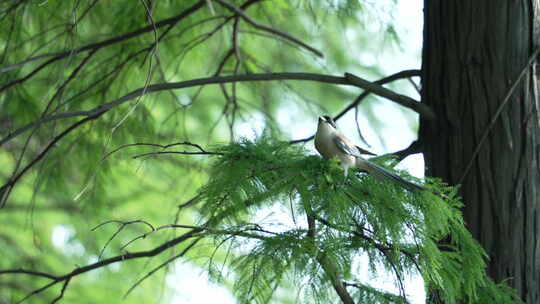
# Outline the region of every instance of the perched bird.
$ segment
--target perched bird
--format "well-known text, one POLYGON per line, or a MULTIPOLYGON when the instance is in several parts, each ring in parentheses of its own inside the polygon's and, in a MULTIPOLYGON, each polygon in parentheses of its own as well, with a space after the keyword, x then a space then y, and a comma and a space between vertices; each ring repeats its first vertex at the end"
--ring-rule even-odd
POLYGON ((422 190, 425 188, 406 180, 384 168, 363 158, 360 154, 374 154, 368 151, 366 151, 355 145, 351 141, 338 131, 335 123, 331 117, 327 116, 321 116, 318 120, 318 126, 315 138, 315 146, 318 151, 324 158, 329 159, 336 157, 340 160, 342 166, 345 171, 345 176, 347 176, 349 168, 358 168, 365 171, 376 179, 382 182, 386 182, 390 180, 400 185, 409 190, 422 190))

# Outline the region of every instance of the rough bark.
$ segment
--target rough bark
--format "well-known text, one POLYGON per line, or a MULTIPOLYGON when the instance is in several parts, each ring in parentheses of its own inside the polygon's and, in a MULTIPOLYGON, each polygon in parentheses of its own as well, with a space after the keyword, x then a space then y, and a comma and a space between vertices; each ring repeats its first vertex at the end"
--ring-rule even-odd
POLYGON ((420 140, 425 146, 426 175, 441 178, 451 184, 461 183, 460 193, 465 204, 463 211, 466 222, 470 230, 489 255, 488 274, 498 282, 509 278, 509 283, 527 303, 540 303, 540 229, 539 194, 540 180, 538 159, 540 134, 535 64, 531 65, 495 122, 491 123, 509 90, 527 64, 536 47, 537 15, 537 0, 496 1, 492 0, 432 1, 424 0, 424 40, 422 73, 423 83, 422 101, 434 109, 438 119, 433 121, 421 120, 420 140), (480 140, 488 128, 489 134, 484 142, 480 140), (474 152, 480 144, 480 149, 474 158, 474 152), (465 172, 471 161, 470 171, 465 172))

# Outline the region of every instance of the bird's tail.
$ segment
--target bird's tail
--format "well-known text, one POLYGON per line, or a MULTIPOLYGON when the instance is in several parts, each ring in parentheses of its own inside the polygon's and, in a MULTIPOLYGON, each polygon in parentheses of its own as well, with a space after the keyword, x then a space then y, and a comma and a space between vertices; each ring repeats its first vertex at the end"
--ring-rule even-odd
POLYGON ((421 186, 406 180, 384 168, 376 164, 366 160, 357 158, 357 167, 365 170, 376 179, 381 182, 388 182, 389 180, 400 185, 405 188, 411 191, 417 191, 426 190, 421 186))

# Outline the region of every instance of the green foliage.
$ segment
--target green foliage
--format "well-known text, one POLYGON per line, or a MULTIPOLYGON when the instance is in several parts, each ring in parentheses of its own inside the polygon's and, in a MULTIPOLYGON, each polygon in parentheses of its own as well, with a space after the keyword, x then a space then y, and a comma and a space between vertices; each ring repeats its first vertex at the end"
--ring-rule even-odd
POLYGON ((515 303, 504 288, 496 288, 485 273, 485 253, 465 228, 459 209, 462 205, 455 196, 455 190, 435 180, 430 180, 426 191, 418 192, 406 191, 391 183, 381 183, 361 173, 344 180, 342 169, 333 161, 325 161, 316 156, 306 156, 306 152, 298 146, 263 138, 255 142, 246 140, 220 148, 222 155, 212 164, 209 183, 200 190, 204 203, 200 210, 202 223, 209 228, 232 233, 217 236, 217 240, 235 242, 232 260, 224 263, 235 270, 235 291, 243 303, 267 303, 286 275, 299 286, 309 281, 310 291, 303 290, 304 296, 317 294, 310 301, 326 302, 335 297, 321 298, 321 290, 331 289, 331 274, 326 264, 334 265, 339 280, 350 282, 359 303, 405 303, 403 289, 396 295, 380 291, 362 282, 361 275, 354 267, 365 253, 374 272, 375 265, 382 264, 385 270, 395 275, 397 286, 401 286, 406 275, 412 273, 421 273, 427 287, 441 289, 443 299, 449 303, 460 301, 477 303, 488 295, 498 303, 515 303), (260 223, 260 212, 276 205, 287 211, 280 214, 284 222, 295 222, 292 227, 276 222, 260 223), (316 229, 305 224, 305 218, 314 218, 316 229))

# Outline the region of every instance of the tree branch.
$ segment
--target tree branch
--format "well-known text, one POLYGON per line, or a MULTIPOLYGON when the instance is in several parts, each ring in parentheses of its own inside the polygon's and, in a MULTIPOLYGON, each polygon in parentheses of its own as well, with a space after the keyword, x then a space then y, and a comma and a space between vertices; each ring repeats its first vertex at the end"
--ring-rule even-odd
POLYGON ((73 124, 58 135, 46 146, 44 150, 40 153, 28 164, 17 174, 11 177, 5 184, 0 187, 0 208, 4 207, 5 203, 7 200, 12 189, 15 184, 29 169, 40 161, 55 145, 59 141, 64 137, 81 125, 89 121, 96 119, 105 112, 90 116, 79 121, 73 124))
POLYGON ((355 304, 351 296, 347 290, 340 277, 340 275, 336 268, 333 264, 329 262, 324 252, 320 250, 316 243, 316 238, 317 232, 314 212, 312 211, 310 206, 305 206, 305 209, 307 217, 308 228, 307 237, 312 243, 315 250, 315 259, 321 266, 339 297, 344 304, 355 304))
POLYGON ((36 276, 43 277, 54 280, 58 278, 58 277, 51 274, 42 272, 29 270, 23 269, 11 269, 7 270, 0 270, 0 275, 5 274, 26 274, 36 276))
POLYGON ((53 57, 23 77, 12 81, 0 88, 0 92, 1 92, 10 87, 25 81, 34 75, 48 65, 54 62, 69 56, 75 55, 84 51, 95 50, 115 44, 138 36, 145 33, 154 31, 156 29, 168 25, 173 26, 181 20, 187 17, 205 5, 205 0, 200 0, 195 4, 176 16, 169 18, 128 33, 105 40, 99 42, 93 43, 77 48, 55 53, 48 53, 35 56, 15 64, 5 66, 0 68, 0 73, 22 67, 26 64, 42 58, 53 57))
POLYGON ((198 152, 178 151, 159 151, 155 152, 151 152, 140 154, 133 156, 133 159, 137 159, 140 158, 154 155, 169 154, 191 155, 223 155, 223 153, 204 151, 206 152, 198 152))
POLYGON ((424 118, 430 120, 435 119, 435 114, 431 108, 424 104, 414 99, 404 95, 396 93, 395 92, 384 87, 368 81, 349 73, 345 73, 345 78, 350 81, 350 83, 356 86, 369 90, 375 94, 379 95, 397 103, 414 111, 420 114, 424 118))
POLYGON ((215 1, 221 4, 221 5, 234 12, 238 15, 248 23, 257 29, 265 31, 281 37, 294 43, 299 45, 304 48, 310 51, 316 55, 320 57, 324 57, 322 52, 312 47, 300 40, 286 33, 268 26, 260 24, 255 21, 243 12, 241 9, 227 1, 223 0, 213 0, 215 1))
POLYGON ((202 238, 200 237, 198 238, 197 238, 183 250, 180 253, 173 256, 154 268, 146 274, 141 278, 136 281, 126 292, 124 296, 124 298, 126 297, 138 286, 146 279, 162 268, 166 266, 177 259, 183 256, 199 242, 202 238))
POLYGON ((404 159, 410 155, 418 153, 422 153, 424 148, 423 143, 418 140, 414 140, 408 147, 404 149, 390 154, 396 156, 396 161, 400 162, 404 159))
POLYGON ((71 278, 69 278, 65 280, 63 286, 62 286, 60 294, 54 299, 53 300, 51 303, 52 304, 56 303, 62 299, 64 295, 66 289, 69 283, 71 278))
MULTIPOLYGON (((261 74, 250 74, 222 76, 194 79, 180 82, 154 84, 137 89, 113 101, 106 103, 87 111, 74 111, 51 115, 46 116, 15 131, 13 134, 20 134, 29 129, 38 126, 43 123, 73 117, 85 116, 86 117, 73 124, 54 138, 44 150, 16 175, 6 183, 0 187, 0 208, 4 205, 13 185, 34 165, 41 160, 52 147, 62 138, 86 122, 94 120, 115 107, 135 98, 155 92, 174 89, 178 89, 209 84, 216 84, 234 82, 269 81, 274 80, 305 80, 344 85, 355 86, 366 90, 370 90, 379 95, 401 104, 403 100, 414 100, 404 95, 398 94, 381 86, 355 76, 341 77, 321 74, 309 73, 263 73, 261 74)), ((420 115, 428 115, 423 118, 429 119, 435 117, 431 114, 431 109, 421 106, 412 108, 420 111, 420 115), (425 113, 425 109, 430 110, 425 113)), ((0 146, 15 136, 10 134, 0 141, 0 146)))
MULTIPOLYGON (((379 85, 383 85, 390 82, 404 78, 408 78, 416 76, 420 76, 420 70, 404 70, 391 75, 380 79, 372 83, 379 85)), ((368 89, 364 89, 364 90, 355 100, 336 115, 333 119, 336 121, 346 114, 350 110, 358 106, 362 100, 363 100, 372 92, 368 89)), ((311 141, 314 137, 314 135, 306 138, 289 141, 292 145, 297 143, 311 141)))
MULTIPOLYGON (((144 88, 137 89, 111 102, 103 104, 91 110, 85 111, 71 111, 44 117, 16 130, 0 140, 0 146, 7 142, 15 136, 20 134, 37 125, 52 121, 69 118, 83 116, 91 116, 99 113, 103 114, 114 107, 137 97, 155 92, 167 90, 178 89, 211 84, 218 84, 236 82, 265 81, 282 80, 296 80, 313 81, 334 84, 354 86, 371 91, 376 94, 389 99, 399 104, 402 97, 411 99, 404 95, 398 94, 379 85, 370 82, 366 80, 358 81, 359 77, 354 76, 356 80, 352 82, 345 77, 311 73, 290 73, 285 72, 279 73, 243 74, 239 75, 219 76, 195 79, 179 82, 161 83, 150 85, 144 88), (373 88, 380 88, 374 91, 373 88)), ((426 119, 430 118, 431 108, 427 113, 419 112, 417 113, 427 115, 426 119)))
MULTIPOLYGON (((404 79, 409 79, 415 76, 420 76, 421 70, 405 70, 401 71, 380 79, 372 83, 381 86, 383 85, 397 80, 404 79)), ((346 114, 350 110, 355 107, 364 99, 371 93, 375 93, 369 89, 365 89, 364 92, 357 97, 354 102, 349 105, 337 114, 334 118, 334 120, 337 120, 346 114)), ((358 76, 353 76, 356 77, 358 76)))
MULTIPOLYGON (((33 291, 17 302, 20 303, 35 295, 40 293, 58 283, 67 281, 76 276, 98 268, 99 268, 118 262, 123 262, 128 260, 155 256, 168 249, 182 242, 195 236, 205 228, 190 226, 194 227, 192 230, 157 247, 151 250, 131 253, 127 253, 120 255, 78 268, 66 274, 59 276, 50 275, 39 272, 21 269, 11 270, 0 270, 0 275, 4 274, 15 273, 34 275, 41 276, 45 276, 52 279, 52 281, 40 288, 33 291)), ((63 286, 67 286, 66 282, 63 286)))
MULTIPOLYGON (((0 270, 0 275, 5 274, 25 274, 49 278, 52 281, 28 294, 17 303, 20 303, 35 295, 40 293, 58 283, 64 282, 61 294, 58 299, 62 297, 69 281, 74 277, 92 270, 99 268, 118 262, 123 262, 128 260, 155 256, 168 249, 176 245, 193 237, 198 236, 200 232, 206 232, 217 235, 227 235, 233 237, 237 236, 242 237, 261 240, 268 240, 268 237, 254 233, 250 233, 247 231, 276 235, 280 234, 274 232, 265 230, 261 228, 256 224, 247 224, 244 228, 235 230, 233 229, 228 230, 210 228, 205 225, 199 226, 176 224, 170 224, 158 227, 147 233, 143 234, 143 237, 138 237, 127 244, 132 243, 135 239, 143 238, 149 234, 162 229, 172 228, 191 229, 191 230, 182 235, 167 242, 151 250, 132 253, 128 253, 99 261, 76 269, 64 275, 58 276, 36 271, 22 269, 4 270, 0 270)), ((101 224, 94 228, 94 230, 108 223, 116 222, 124 225, 135 223, 142 222, 152 227, 152 225, 144 221, 138 220, 126 222, 112 220, 101 224)), ((150 275, 165 265, 172 260, 170 258, 148 274, 150 275)), ((195 244, 193 243, 182 250, 182 256, 195 244)), ((140 282, 137 282, 133 288, 140 282)))

